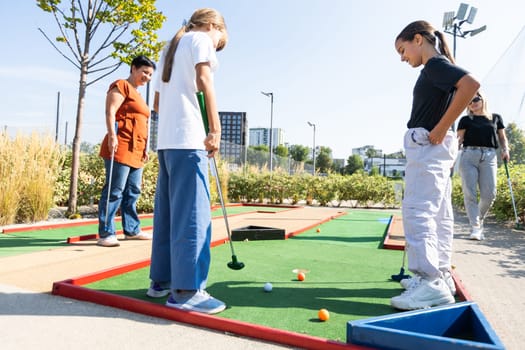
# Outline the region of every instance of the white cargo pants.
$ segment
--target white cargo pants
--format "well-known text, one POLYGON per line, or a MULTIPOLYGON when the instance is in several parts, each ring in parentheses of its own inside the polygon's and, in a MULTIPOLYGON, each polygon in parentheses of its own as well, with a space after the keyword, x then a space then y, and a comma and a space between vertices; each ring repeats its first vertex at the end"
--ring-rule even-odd
POLYGON ((402 208, 404 232, 407 245, 408 269, 412 272, 428 279, 433 280, 441 276, 441 271, 450 270, 454 221, 451 200, 451 184, 450 173, 457 155, 458 145, 455 132, 449 131, 441 145, 432 145, 428 138, 429 132, 423 128, 414 128, 408 130, 405 135, 404 142, 407 162, 405 174, 405 190, 402 208))

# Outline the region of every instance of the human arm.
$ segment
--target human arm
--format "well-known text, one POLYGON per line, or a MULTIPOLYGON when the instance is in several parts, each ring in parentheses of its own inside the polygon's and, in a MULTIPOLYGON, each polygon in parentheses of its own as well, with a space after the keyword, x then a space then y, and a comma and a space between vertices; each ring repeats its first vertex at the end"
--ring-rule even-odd
POLYGON ((457 130, 458 148, 460 148, 461 149, 463 144, 465 133, 465 129, 459 129, 457 130))
POLYGON ((107 94, 106 99, 106 106, 105 110, 106 118, 106 126, 108 137, 108 142, 107 146, 110 153, 116 150, 118 146, 117 131, 115 127, 116 113, 126 98, 121 94, 117 87, 113 87, 107 94))
POLYGON ((508 161, 510 160, 510 156, 508 146, 508 141, 506 136, 505 129, 498 129, 497 134, 498 134, 499 142, 501 149, 501 158, 508 161))
POLYGON ((433 144, 440 144, 444 139, 447 132, 459 116, 465 109, 480 87, 480 83, 473 77, 469 73, 460 78, 455 85, 456 90, 453 98, 449 106, 436 126, 431 131, 429 135, 429 141, 433 144))
POLYGON ((213 157, 218 150, 219 150, 221 137, 221 126, 216 103, 215 91, 213 83, 213 78, 211 72, 211 68, 209 62, 202 62, 204 63, 199 63, 195 66, 196 72, 196 82, 198 91, 202 91, 206 102, 208 122, 209 124, 209 132, 204 141, 205 146, 207 151, 209 151, 209 157, 213 157))
POLYGON ((158 91, 155 91, 154 96, 153 111, 156 113, 158 113, 159 106, 160 94, 158 91))

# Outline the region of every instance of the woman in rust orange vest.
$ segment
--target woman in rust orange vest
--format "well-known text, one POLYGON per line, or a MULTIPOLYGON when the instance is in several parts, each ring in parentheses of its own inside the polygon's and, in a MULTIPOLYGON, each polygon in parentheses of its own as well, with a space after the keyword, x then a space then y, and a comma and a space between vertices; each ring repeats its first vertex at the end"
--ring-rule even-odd
POLYGON ((150 81, 156 65, 145 56, 138 56, 132 61, 130 75, 127 79, 117 80, 110 85, 106 100, 106 121, 107 133, 101 145, 100 156, 105 159, 106 179, 99 202, 99 239, 97 243, 99 246, 110 247, 119 246, 119 242, 116 237, 114 219, 119 207, 121 211, 123 229, 126 239, 152 239, 151 233, 141 232, 139 219, 136 209, 136 203, 141 192, 142 173, 144 162, 148 160, 147 148, 149 108, 137 89, 150 81), (111 182, 109 178, 111 173, 111 182))

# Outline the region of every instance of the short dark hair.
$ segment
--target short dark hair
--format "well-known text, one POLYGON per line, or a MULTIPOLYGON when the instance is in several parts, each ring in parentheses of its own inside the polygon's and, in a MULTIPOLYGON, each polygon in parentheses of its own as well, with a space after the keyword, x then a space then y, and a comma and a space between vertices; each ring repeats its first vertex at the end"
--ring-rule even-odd
POLYGON ((156 67, 156 66, 154 62, 147 57, 143 55, 139 55, 133 59, 131 63, 131 67, 135 66, 133 67, 139 68, 143 66, 145 66, 152 67, 155 71, 156 67))

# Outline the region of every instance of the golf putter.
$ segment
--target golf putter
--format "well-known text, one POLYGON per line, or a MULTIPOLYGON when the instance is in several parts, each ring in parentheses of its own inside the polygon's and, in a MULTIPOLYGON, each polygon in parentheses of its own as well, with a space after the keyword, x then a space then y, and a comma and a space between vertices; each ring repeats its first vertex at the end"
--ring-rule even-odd
POLYGON ((404 279, 411 278, 411 276, 406 274, 405 275, 405 270, 406 252, 406 245, 403 251, 403 253, 402 266, 400 270, 399 274, 395 275, 391 275, 391 279, 394 281, 399 282, 404 279))
MULTIPOLYGON (((105 226, 104 228, 107 233, 108 230, 108 222, 109 206, 111 190, 112 177, 114 162, 115 149, 113 147, 112 151, 110 165, 107 194, 106 208, 105 219, 105 226)), ((118 124, 119 123, 115 122, 115 134, 119 133, 118 132, 118 124)))
POLYGON ((512 204, 515 218, 515 228, 517 229, 521 229, 521 224, 519 223, 519 219, 517 213, 517 212, 514 195, 513 192, 512 185, 508 168, 507 160, 504 160, 504 164, 507 178, 507 182, 508 184, 511 197, 512 204))
MULTIPOLYGON (((238 261, 234 251, 226 210, 218 173, 218 169, 215 157, 210 157, 212 158, 213 170, 215 173, 215 181, 217 186, 217 190, 226 227, 228 239, 231 251, 232 257, 232 261, 227 264, 228 268, 235 270, 239 270, 245 267, 244 263, 238 261)), ((200 109, 204 127, 206 134, 208 134, 209 130, 209 126, 205 101, 203 92, 197 92, 197 97, 200 109)))

